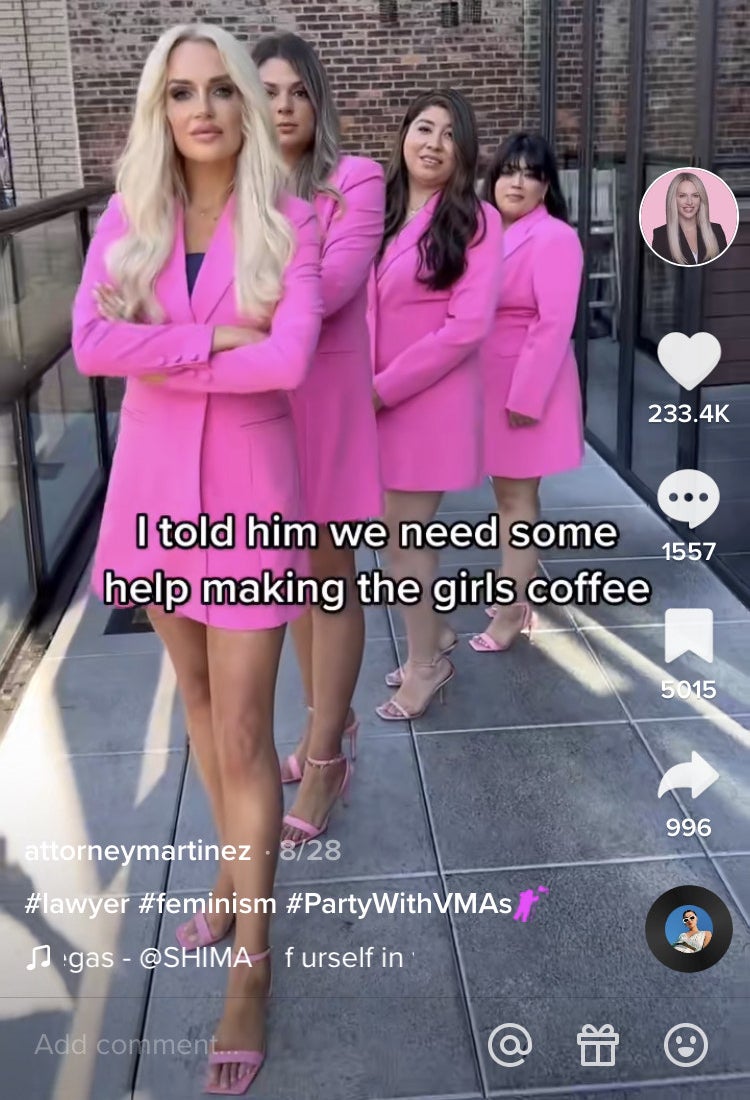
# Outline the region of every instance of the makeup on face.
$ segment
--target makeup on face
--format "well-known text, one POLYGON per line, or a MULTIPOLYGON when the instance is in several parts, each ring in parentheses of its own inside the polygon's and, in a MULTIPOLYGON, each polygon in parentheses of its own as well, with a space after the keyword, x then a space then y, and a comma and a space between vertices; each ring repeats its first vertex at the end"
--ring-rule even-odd
POLYGON ((167 73, 167 117, 177 149, 186 159, 205 162, 224 160, 237 154, 242 144, 242 106, 240 94, 227 73, 218 50, 211 42, 184 41, 175 48, 170 58, 167 73))
POLYGON ((314 143, 316 120, 314 108, 304 84, 292 66, 283 58, 271 58, 260 66, 259 73, 269 98, 273 120, 282 152, 293 155, 300 155, 314 143))

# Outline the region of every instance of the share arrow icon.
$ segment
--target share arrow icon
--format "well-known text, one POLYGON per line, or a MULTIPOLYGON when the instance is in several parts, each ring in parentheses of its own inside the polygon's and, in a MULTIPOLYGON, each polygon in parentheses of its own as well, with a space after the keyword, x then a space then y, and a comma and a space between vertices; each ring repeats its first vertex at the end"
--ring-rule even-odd
POLYGON ((669 769, 662 778, 658 792, 658 798, 670 791, 680 788, 690 788, 692 798, 697 798, 709 788, 719 777, 719 773, 698 753, 693 750, 690 761, 678 764, 669 769))

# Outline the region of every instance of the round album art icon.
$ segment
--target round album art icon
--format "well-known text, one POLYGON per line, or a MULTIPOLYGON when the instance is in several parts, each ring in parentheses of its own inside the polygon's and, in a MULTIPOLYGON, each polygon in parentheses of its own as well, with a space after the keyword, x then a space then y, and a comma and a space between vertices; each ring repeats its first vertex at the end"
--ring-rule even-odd
POLYGON ((667 171, 651 183, 644 195, 640 207, 639 222, 644 241, 655 255, 673 266, 698 267, 711 263, 728 249, 736 235, 739 224, 739 208, 732 189, 717 175, 704 169, 686 167, 667 171))
POLYGON ((728 908, 718 896, 704 887, 694 886, 681 886, 668 891, 656 900, 649 911, 645 924, 646 939, 650 949, 659 962, 673 970, 684 972, 697 972, 710 968, 724 956, 732 940, 733 926, 728 908))

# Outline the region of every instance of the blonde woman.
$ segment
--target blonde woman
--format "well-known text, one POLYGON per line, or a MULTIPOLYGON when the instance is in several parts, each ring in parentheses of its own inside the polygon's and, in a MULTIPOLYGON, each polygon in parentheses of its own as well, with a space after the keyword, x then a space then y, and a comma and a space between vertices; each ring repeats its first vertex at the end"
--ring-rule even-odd
POLYGON ((661 257, 676 264, 685 265, 698 265, 717 258, 728 246, 722 225, 710 221, 708 194, 704 184, 699 177, 691 173, 680 173, 671 181, 666 198, 666 225, 655 227, 651 247, 661 257))
MULTIPOLYGON (((288 393, 304 380, 318 339, 322 312, 319 233, 314 208, 281 190, 284 176, 264 89, 245 47, 219 27, 196 24, 165 32, 147 60, 139 86, 130 136, 119 168, 116 192, 92 240, 74 310, 73 349, 83 374, 127 377, 120 430, 94 564, 93 585, 103 595, 106 569, 127 580, 163 573, 190 582, 191 596, 172 614, 154 603, 147 612, 172 661, 186 717, 191 749, 208 795, 221 845, 251 847, 253 859, 222 863, 213 892, 218 899, 269 897, 273 892, 282 810, 280 774, 272 736, 273 699, 285 624, 304 608, 280 604, 201 603, 204 578, 258 578, 308 567, 296 549, 246 548, 244 516, 300 518, 299 475, 288 393), (231 549, 164 549, 153 526, 161 515, 195 522, 203 512, 216 521, 235 514, 237 533, 231 549), (136 514, 148 515, 148 546, 136 547, 136 514)), ((265 1051, 265 1003, 270 983, 268 916, 236 913, 234 966, 230 969, 224 1013, 215 1032, 206 1092, 236 1095, 244 1093, 259 1070, 265 1051)), ((227 934, 234 920, 231 910, 200 914, 178 928, 178 941, 188 949, 215 943, 227 934)))

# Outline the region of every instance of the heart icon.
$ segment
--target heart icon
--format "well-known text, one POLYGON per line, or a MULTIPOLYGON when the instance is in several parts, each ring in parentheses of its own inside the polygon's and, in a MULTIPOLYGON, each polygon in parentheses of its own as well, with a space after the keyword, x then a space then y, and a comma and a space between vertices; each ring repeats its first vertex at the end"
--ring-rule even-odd
POLYGON ((710 333, 702 332, 689 337, 679 332, 672 332, 662 338, 657 349, 657 355, 660 363, 671 377, 687 390, 692 390, 702 382, 715 368, 721 357, 721 347, 718 340, 710 333))

